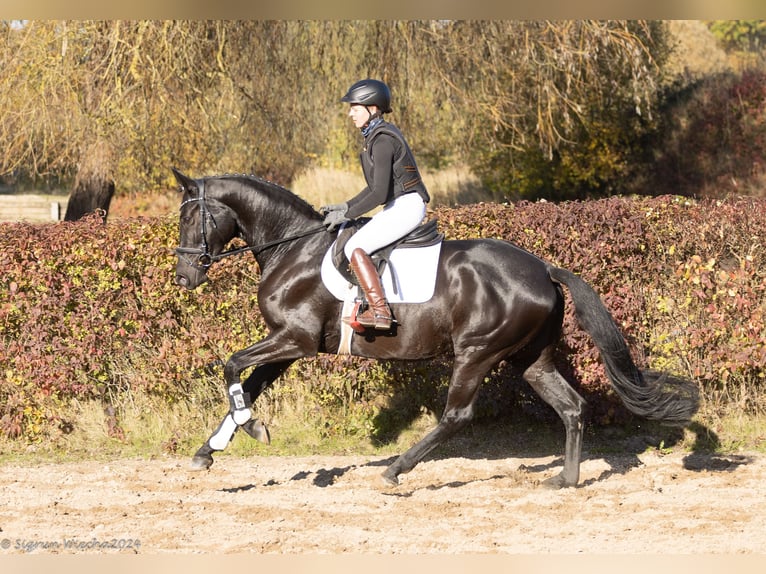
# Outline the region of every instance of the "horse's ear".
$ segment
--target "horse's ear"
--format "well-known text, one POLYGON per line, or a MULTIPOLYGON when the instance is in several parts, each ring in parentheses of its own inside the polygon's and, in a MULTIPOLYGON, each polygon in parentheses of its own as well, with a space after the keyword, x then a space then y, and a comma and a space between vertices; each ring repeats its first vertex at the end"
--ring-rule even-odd
POLYGON ((182 173, 173 166, 171 169, 176 179, 180 186, 180 191, 185 192, 191 190, 194 186, 194 181, 182 173))

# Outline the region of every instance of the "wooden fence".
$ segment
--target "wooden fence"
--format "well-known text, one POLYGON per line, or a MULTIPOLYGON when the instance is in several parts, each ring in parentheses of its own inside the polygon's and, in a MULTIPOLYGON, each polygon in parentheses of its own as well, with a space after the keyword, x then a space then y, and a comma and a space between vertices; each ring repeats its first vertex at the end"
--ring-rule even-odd
POLYGON ((42 222, 61 221, 65 216, 68 198, 66 196, 58 197, 45 196, 30 194, 0 194, 0 221, 17 221, 42 222))

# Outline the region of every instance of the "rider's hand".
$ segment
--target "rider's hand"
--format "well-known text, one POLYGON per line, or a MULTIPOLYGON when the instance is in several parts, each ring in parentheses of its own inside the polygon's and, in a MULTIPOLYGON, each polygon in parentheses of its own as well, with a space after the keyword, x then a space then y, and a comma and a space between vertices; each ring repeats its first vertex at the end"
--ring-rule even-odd
POLYGON ((348 219, 345 215, 345 210, 334 210, 327 212, 323 222, 329 232, 333 231, 344 222, 348 221, 348 219))
POLYGON ((320 207, 320 214, 325 215, 335 211, 340 212, 344 214, 348 211, 348 206, 346 202, 339 204, 332 204, 325 206, 320 207))

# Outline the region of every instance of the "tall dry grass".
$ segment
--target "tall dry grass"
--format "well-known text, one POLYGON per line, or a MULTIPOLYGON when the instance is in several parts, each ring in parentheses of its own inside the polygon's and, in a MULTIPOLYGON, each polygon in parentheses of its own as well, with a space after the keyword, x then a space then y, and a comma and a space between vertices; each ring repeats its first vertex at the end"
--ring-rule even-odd
MULTIPOLYGON (((356 195, 366 185, 361 170, 351 168, 347 170, 319 167, 312 167, 299 175, 292 183, 278 182, 291 190, 316 208, 333 203, 341 203, 356 195)), ((480 180, 467 167, 455 166, 436 171, 426 171, 422 174, 431 198, 430 206, 451 206, 493 200, 491 193, 482 187, 480 180)), ((142 193, 118 194, 112 201, 109 217, 113 219, 121 219, 140 216, 163 216, 177 212, 181 197, 173 190, 148 190, 142 193)))
MULTIPOLYGON (((343 170, 319 167, 312 167, 298 176, 292 184, 292 191, 316 207, 348 200, 365 187, 365 181, 360 170, 343 170)), ((436 171, 423 171, 422 176, 431 197, 431 206, 467 204, 493 200, 491 193, 482 187, 480 180, 468 168, 461 166, 455 166, 436 171)))

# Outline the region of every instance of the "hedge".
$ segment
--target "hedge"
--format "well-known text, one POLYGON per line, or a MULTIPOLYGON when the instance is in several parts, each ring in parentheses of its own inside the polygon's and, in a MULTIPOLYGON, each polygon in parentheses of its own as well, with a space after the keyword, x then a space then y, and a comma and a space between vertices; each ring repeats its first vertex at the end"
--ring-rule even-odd
MULTIPOLYGON (((22 441, 38 441, 69 429, 78 422, 62 415, 73 401, 94 400, 116 407, 126 391, 144 392, 167 404, 204 395, 213 386, 211 405, 221 397, 220 361, 266 334, 257 309, 258 269, 250 256, 225 260, 211 269, 210 282, 191 293, 173 283, 178 230, 176 217, 132 218, 105 224, 96 215, 76 223, 35 224, 0 223, 0 435, 22 441)), ((706 397, 745 400, 737 408, 760 409, 758 397, 766 369, 766 263, 762 241, 766 234, 766 200, 740 198, 698 201, 664 195, 656 198, 626 197, 559 203, 477 204, 432 210, 447 238, 497 237, 507 239, 545 259, 580 274, 597 289, 623 331, 640 365, 669 370, 700 380, 706 397)), ((407 364, 327 357, 299 361, 282 382, 286 389, 299 382, 315 387, 317 403, 343 407, 340 415, 359 414, 359 433, 370 433, 395 411, 382 409, 380 395, 406 397, 437 407, 450 370, 447 360, 407 364)), ((558 362, 565 375, 590 402, 594 419, 607 422, 618 417, 615 396, 609 391, 596 351, 585 333, 574 326, 573 306, 569 302, 558 362)), ((508 364, 489 375, 479 414, 491 417, 512 404, 532 400, 508 364)), ((288 391, 271 401, 274 410, 290 398, 288 391)))

